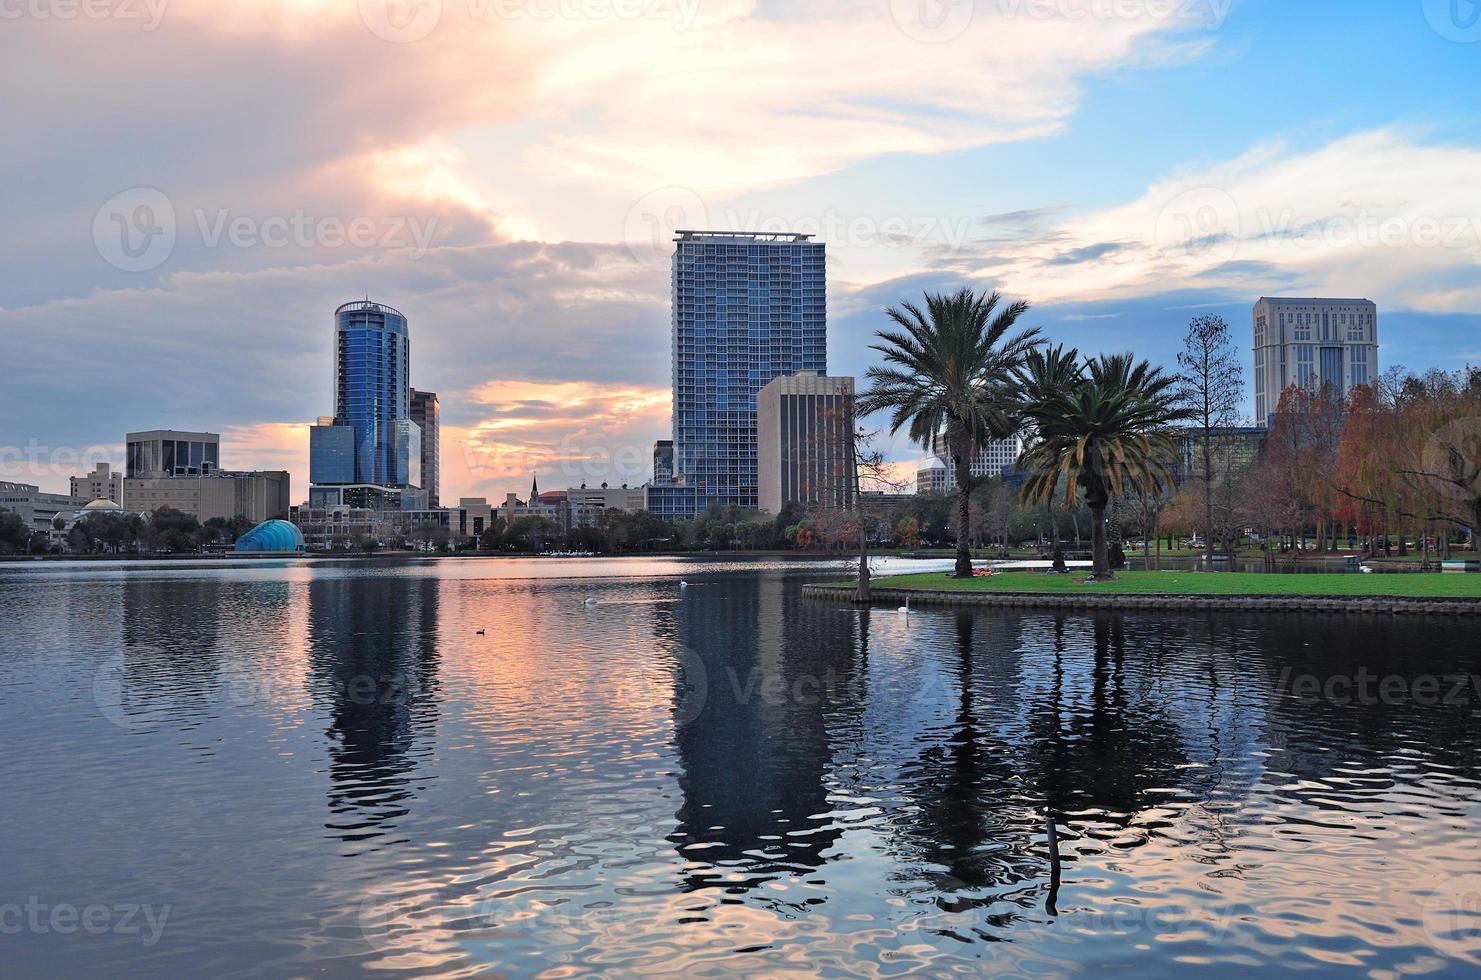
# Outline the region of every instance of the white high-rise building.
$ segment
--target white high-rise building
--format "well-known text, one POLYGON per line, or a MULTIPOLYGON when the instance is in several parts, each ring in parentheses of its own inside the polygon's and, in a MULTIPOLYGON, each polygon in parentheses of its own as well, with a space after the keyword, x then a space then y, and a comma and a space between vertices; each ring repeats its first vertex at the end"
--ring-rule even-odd
POLYGON ((1335 394, 1344 398, 1354 387, 1375 382, 1378 376, 1377 305, 1365 299, 1277 298, 1263 297, 1253 307, 1255 414, 1257 424, 1266 427, 1277 409, 1282 391, 1295 384, 1315 389, 1329 384, 1335 394))
MULTIPOLYGON (((1001 477, 1014 470, 1024 447, 1024 441, 1021 435, 1016 434, 1010 437, 990 440, 980 448, 972 461, 970 469, 973 479, 987 477, 1001 477)), ((929 458, 920 465, 917 471, 917 493, 943 492, 955 488, 955 478, 951 463, 943 451, 929 458)), ((938 446, 943 448, 944 440, 938 446)))

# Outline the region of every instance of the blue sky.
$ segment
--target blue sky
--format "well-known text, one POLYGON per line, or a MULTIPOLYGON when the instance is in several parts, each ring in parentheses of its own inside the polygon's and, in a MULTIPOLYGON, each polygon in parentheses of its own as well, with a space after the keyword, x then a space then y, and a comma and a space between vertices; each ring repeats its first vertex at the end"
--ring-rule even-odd
POLYGON ((32 6, 0 38, 15 85, 0 110, 13 152, 0 162, 9 227, 0 246, 0 330, 12 355, 0 393, 0 477, 62 488, 77 459, 120 458, 124 430, 168 427, 222 431, 226 465, 290 468, 304 490, 308 421, 329 410, 330 316, 338 302, 367 293, 406 312, 413 328, 413 383, 441 392, 446 420, 444 485, 455 495, 522 489, 534 469, 549 483, 647 475, 603 471, 601 462, 643 448, 668 430, 668 232, 675 227, 818 230, 830 245, 830 369, 862 374, 882 307, 930 288, 997 288, 1035 304, 1030 321, 1084 350, 1126 349, 1169 362, 1191 315, 1220 312, 1245 344, 1251 305, 1260 294, 1367 296, 1380 304, 1382 364, 1450 368, 1481 359, 1481 9, 1464 0, 1365 2, 1246 0, 796 0, 514 0, 502 6, 447 0, 245 0, 226 13, 208 0, 142 2, 71 20, 32 6))

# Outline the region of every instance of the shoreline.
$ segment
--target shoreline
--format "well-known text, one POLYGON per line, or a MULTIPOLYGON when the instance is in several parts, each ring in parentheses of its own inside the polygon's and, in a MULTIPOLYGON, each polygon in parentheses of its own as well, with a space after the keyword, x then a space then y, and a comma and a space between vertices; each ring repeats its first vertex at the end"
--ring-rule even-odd
MULTIPOLYGON (((1189 611, 1298 612, 1470 616, 1481 615, 1481 598, 1469 597, 1282 595, 1132 594, 1072 594, 1037 592, 971 592, 885 588, 872 588, 869 605, 907 603, 939 607, 961 607, 1123 611, 1132 610, 1189 611)), ((852 585, 807 584, 801 591, 804 599, 857 604, 852 585)))

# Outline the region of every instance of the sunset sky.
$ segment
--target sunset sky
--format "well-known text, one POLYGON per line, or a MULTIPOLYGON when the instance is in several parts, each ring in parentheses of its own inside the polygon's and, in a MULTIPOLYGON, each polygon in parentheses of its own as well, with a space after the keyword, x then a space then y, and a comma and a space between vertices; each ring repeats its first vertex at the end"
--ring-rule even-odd
MULTIPOLYGON (((1247 348, 1251 304, 1261 295, 1366 296, 1380 305, 1381 366, 1454 367, 1481 359, 1481 5, 1444 0, 483 0, 0 0, 0 46, 8 82, 0 108, 5 233, 0 238, 0 476, 59 490, 93 458, 121 462, 125 430, 171 428, 222 432, 225 467, 291 469, 296 500, 307 495, 307 424, 331 410, 332 310, 364 295, 403 310, 412 330, 412 383, 443 398, 443 500, 525 490, 535 469, 544 487, 646 481, 652 441, 669 434, 669 238, 674 227, 814 232, 829 245, 829 371, 862 375, 884 305, 964 282, 1031 300, 1030 323, 1086 350, 1129 350, 1170 363, 1190 315, 1222 312, 1247 348)), ((920 454, 898 439, 889 452, 903 462, 920 454)))

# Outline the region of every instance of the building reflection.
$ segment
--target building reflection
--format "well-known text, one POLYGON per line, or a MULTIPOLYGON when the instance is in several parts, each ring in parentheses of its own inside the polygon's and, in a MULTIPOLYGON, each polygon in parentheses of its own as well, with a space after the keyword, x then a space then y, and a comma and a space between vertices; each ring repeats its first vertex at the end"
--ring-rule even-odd
POLYGON ((858 619, 821 604, 803 602, 781 572, 727 579, 724 591, 693 589, 673 607, 674 635, 702 669, 703 677, 685 679, 704 688, 678 691, 675 741, 680 763, 679 784, 683 797, 670 839, 687 862, 685 888, 722 887, 733 894, 747 891, 775 878, 805 872, 823 865, 842 832, 829 819, 829 779, 835 752, 834 735, 861 709, 858 619))
POLYGON ((418 765, 431 753, 437 716, 439 581, 435 576, 339 576, 313 579, 309 584, 309 685, 316 705, 328 713, 329 779, 327 831, 352 846, 350 853, 395 842, 387 838, 410 811, 418 765))

